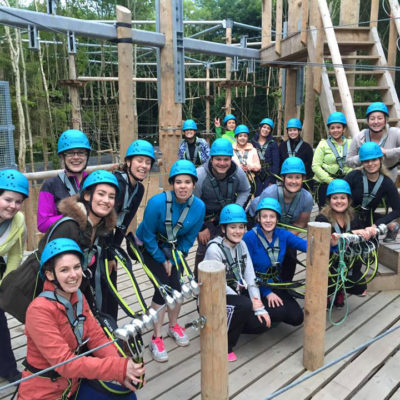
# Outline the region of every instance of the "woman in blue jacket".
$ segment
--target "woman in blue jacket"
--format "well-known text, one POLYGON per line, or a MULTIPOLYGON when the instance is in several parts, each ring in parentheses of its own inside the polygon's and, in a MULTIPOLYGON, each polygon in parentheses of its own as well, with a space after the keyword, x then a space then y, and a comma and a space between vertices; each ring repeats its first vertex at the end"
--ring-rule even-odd
MULTIPOLYGON (((270 196, 261 200, 257 207, 257 214, 256 216, 258 224, 244 235, 243 239, 247 246, 250 255, 253 262, 254 270, 261 273, 270 273, 275 276, 275 280, 280 280, 280 269, 288 247, 305 252, 307 251, 307 241, 300 238, 287 230, 275 227, 282 213, 280 203, 275 199, 270 196), (276 270, 276 274, 272 274, 274 267, 276 270)), ((265 308, 269 314, 272 322, 284 322, 293 326, 300 325, 303 321, 303 311, 295 299, 285 290, 273 288, 266 285, 260 285, 261 300, 264 304, 265 308)))
MULTIPOLYGON (((171 250, 174 248, 186 255, 192 246, 204 222, 205 208, 204 202, 192 194, 197 180, 197 173, 194 164, 187 160, 179 160, 172 165, 169 176, 169 181, 173 186, 173 190, 155 195, 149 201, 146 207, 143 220, 136 232, 137 237, 144 245, 143 257, 146 265, 161 284, 169 285, 173 289, 181 291, 178 270, 174 264, 171 250)), ((163 362, 168 361, 168 355, 161 334, 161 330, 165 312, 165 308, 159 312, 158 322, 155 326, 150 348, 153 357, 156 361, 163 362)), ((177 322, 181 305, 177 304, 173 310, 168 309, 169 323, 168 335, 172 337, 180 347, 189 345, 189 340, 184 330, 177 322)), ((152 307, 158 310, 165 302, 157 286, 152 301, 152 307)))

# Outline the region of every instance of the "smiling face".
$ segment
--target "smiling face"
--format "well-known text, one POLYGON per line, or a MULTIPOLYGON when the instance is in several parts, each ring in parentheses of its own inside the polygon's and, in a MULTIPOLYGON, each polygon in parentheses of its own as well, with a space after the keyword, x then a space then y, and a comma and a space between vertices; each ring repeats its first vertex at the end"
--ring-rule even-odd
POLYGON ((64 152, 62 156, 65 166, 67 170, 73 173, 81 173, 85 168, 87 163, 88 157, 89 152, 85 149, 76 148, 78 149, 71 149, 64 152))
POLYGON ((192 142, 193 141, 196 134, 196 131, 192 129, 188 129, 190 130, 185 130, 183 133, 185 138, 190 142, 192 142))
POLYGON ((134 177, 141 181, 147 177, 150 171, 152 164, 152 160, 150 157, 138 155, 133 157, 128 160, 127 161, 128 168, 133 176, 134 177))
POLYGON ((90 202, 91 200, 91 208, 89 211, 89 216, 93 219, 93 215, 98 218, 101 218, 105 217, 111 213, 114 207, 116 194, 116 189, 114 186, 107 184, 97 184, 92 195, 89 193, 85 193, 84 196, 85 201, 90 202))
POLYGON ((266 137, 270 134, 272 130, 270 126, 267 124, 263 124, 260 128, 260 134, 261 136, 266 137))
POLYGON ((240 133, 236 138, 239 145, 243 147, 248 143, 248 134, 244 133, 240 133))
POLYGON ((373 159, 362 162, 363 169, 365 170, 367 174, 374 174, 379 172, 381 167, 381 159, 379 158, 375 158, 377 159, 373 159))
POLYGON ((225 234, 225 235, 229 241, 236 245, 236 244, 240 243, 246 230, 246 227, 244 223, 230 223, 222 227, 222 229, 225 234))
POLYGON ((192 176, 184 174, 180 175, 178 175, 174 177, 173 188, 177 201, 182 203, 187 201, 189 198, 193 193, 194 188, 194 184, 192 176))
POLYGON ((289 128, 287 129, 288 137, 292 140, 297 140, 300 134, 300 130, 296 128, 289 128))
POLYGON ((46 278, 51 281, 54 281, 56 278, 61 288, 56 290, 64 297, 69 299, 73 293, 77 292, 81 284, 83 272, 82 271, 81 260, 76 254, 72 253, 66 253, 57 258, 54 263, 54 272, 47 270, 45 272, 46 278))
POLYGON ((226 129, 229 131, 234 131, 236 127, 236 121, 232 119, 226 122, 226 129))
POLYGON ((258 218, 259 218, 259 222, 261 227, 264 231, 268 233, 273 231, 275 228, 278 221, 277 213, 273 210, 263 209, 264 210, 260 210, 258 218))
POLYGON ((283 176, 284 187, 288 192, 293 193, 300 191, 302 186, 303 180, 303 174, 292 173, 291 174, 287 174, 283 176))
POLYGON ((17 212, 21 210, 24 199, 24 196, 20 193, 15 192, 6 190, 4 190, 0 197, 0 223, 6 220, 9 220, 13 218, 17 212))
POLYGON ((328 128, 330 136, 337 141, 338 140, 343 136, 345 128, 341 123, 331 123, 328 128))
POLYGON ((376 132, 380 132, 385 128, 386 124, 386 115, 380 111, 376 111, 369 114, 367 120, 368 125, 371 131, 376 132))
POLYGON ((343 193, 336 193, 332 195, 331 195, 329 199, 329 204, 333 211, 337 213, 343 213, 348 209, 349 205, 349 198, 347 194, 343 193))
POLYGON ((229 169, 231 165, 232 161, 231 157, 227 156, 213 156, 211 159, 212 169, 218 174, 222 174, 220 175, 226 174, 229 169))

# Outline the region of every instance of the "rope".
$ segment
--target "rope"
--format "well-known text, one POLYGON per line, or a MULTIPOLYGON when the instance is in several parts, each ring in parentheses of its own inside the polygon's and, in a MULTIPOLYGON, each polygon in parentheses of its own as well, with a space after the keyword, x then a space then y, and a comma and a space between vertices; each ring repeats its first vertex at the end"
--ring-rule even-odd
POLYGON ((327 369, 352 355, 357 353, 374 343, 400 328, 400 325, 398 325, 386 331, 380 335, 359 346, 347 353, 316 370, 300 379, 297 380, 292 383, 269 395, 263 400, 269 400, 274 398, 297 386, 307 380, 311 378, 321 372, 327 369))

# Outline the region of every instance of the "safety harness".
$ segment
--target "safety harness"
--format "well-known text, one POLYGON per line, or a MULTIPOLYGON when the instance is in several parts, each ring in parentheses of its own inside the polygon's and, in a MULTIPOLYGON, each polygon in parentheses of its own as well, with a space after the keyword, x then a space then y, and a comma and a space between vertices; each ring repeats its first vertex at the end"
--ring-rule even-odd
POLYGON ((118 174, 122 177, 126 184, 124 198, 122 208, 118 216, 117 220, 116 227, 124 231, 125 231, 127 227, 123 225, 123 222, 126 216, 129 212, 131 207, 131 205, 138 191, 139 186, 138 183, 135 186, 130 196, 129 194, 129 190, 130 184, 128 176, 125 172, 117 171, 118 174))
POLYGON ((219 184, 216 178, 208 171, 206 171, 208 178, 210 181, 212 187, 217 198, 217 200, 221 207, 221 210, 226 205, 234 202, 234 192, 233 190, 234 180, 232 175, 229 176, 227 182, 227 193, 226 198, 223 197, 219 184))
POLYGON ((60 179, 66 188, 70 196, 71 196, 75 195, 79 193, 79 189, 73 186, 69 178, 65 172, 63 171, 58 174, 59 179, 60 179))
POLYGON ((294 221, 293 220, 294 214, 299 204, 300 200, 301 190, 297 192, 295 197, 289 205, 288 207, 286 203, 285 203, 284 199, 283 186, 278 184, 277 188, 278 200, 281 206, 282 212, 280 220, 280 223, 285 224, 289 224, 294 221))
POLYGON ((243 155, 241 154, 239 150, 236 149, 234 150, 237 157, 238 158, 241 165, 247 165, 247 161, 249 152, 249 150, 245 150, 243 155))
POLYGON ((304 139, 300 139, 294 150, 292 152, 290 141, 291 143, 290 139, 286 141, 288 155, 289 157, 293 157, 297 156, 297 154, 304 141, 302 140, 304 139))
POLYGON ((326 141, 326 142, 333 153, 336 159, 337 164, 339 165, 339 171, 338 171, 341 176, 345 175, 344 174, 343 170, 344 170, 346 158, 348 150, 348 144, 347 139, 345 142, 343 148, 343 153, 341 157, 336 147, 332 141, 332 137, 329 136, 326 141))
POLYGON ((189 146, 187 140, 183 139, 184 151, 184 159, 191 161, 197 166, 201 165, 205 160, 202 159, 201 152, 201 143, 198 139, 196 136, 195 141, 195 149, 194 154, 192 159, 190 155, 189 146))
POLYGON ((366 174, 365 171, 362 171, 363 177, 363 196, 361 208, 365 211, 368 210, 368 207, 371 202, 375 199, 376 195, 380 188, 384 179, 384 175, 380 174, 378 180, 376 181, 374 186, 371 192, 369 192, 369 188, 368 179, 366 174))
MULTIPOLYGON (((388 137, 388 133, 386 133, 382 138, 378 144, 380 147, 384 147, 388 137)), ((370 130, 368 128, 365 133, 365 142, 370 142, 371 140, 370 134, 370 130)))

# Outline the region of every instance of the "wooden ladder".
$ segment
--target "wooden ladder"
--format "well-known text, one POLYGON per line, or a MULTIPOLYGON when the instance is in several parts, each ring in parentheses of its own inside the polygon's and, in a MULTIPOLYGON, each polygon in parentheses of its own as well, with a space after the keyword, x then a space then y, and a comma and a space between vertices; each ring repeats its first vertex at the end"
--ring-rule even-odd
MULTIPOLYGON (((389 125, 398 125, 400 121, 400 105, 391 74, 389 70, 385 69, 387 62, 376 27, 363 27, 338 27, 334 30, 343 65, 350 67, 345 69, 348 87, 351 93, 358 124, 365 122, 365 111, 369 104, 375 101, 383 101, 389 109, 389 125), (372 66, 382 66, 382 69, 368 69, 372 66), (353 69, 352 64, 361 66, 353 69)), ((320 106, 325 122, 331 112, 338 111, 343 111, 341 98, 334 69, 331 65, 332 59, 327 43, 324 42, 323 61, 326 65, 322 69, 321 75, 322 81, 320 97, 320 106)), ((315 56, 317 45, 317 34, 312 32, 311 47, 309 51, 310 60, 316 62, 315 56)))

